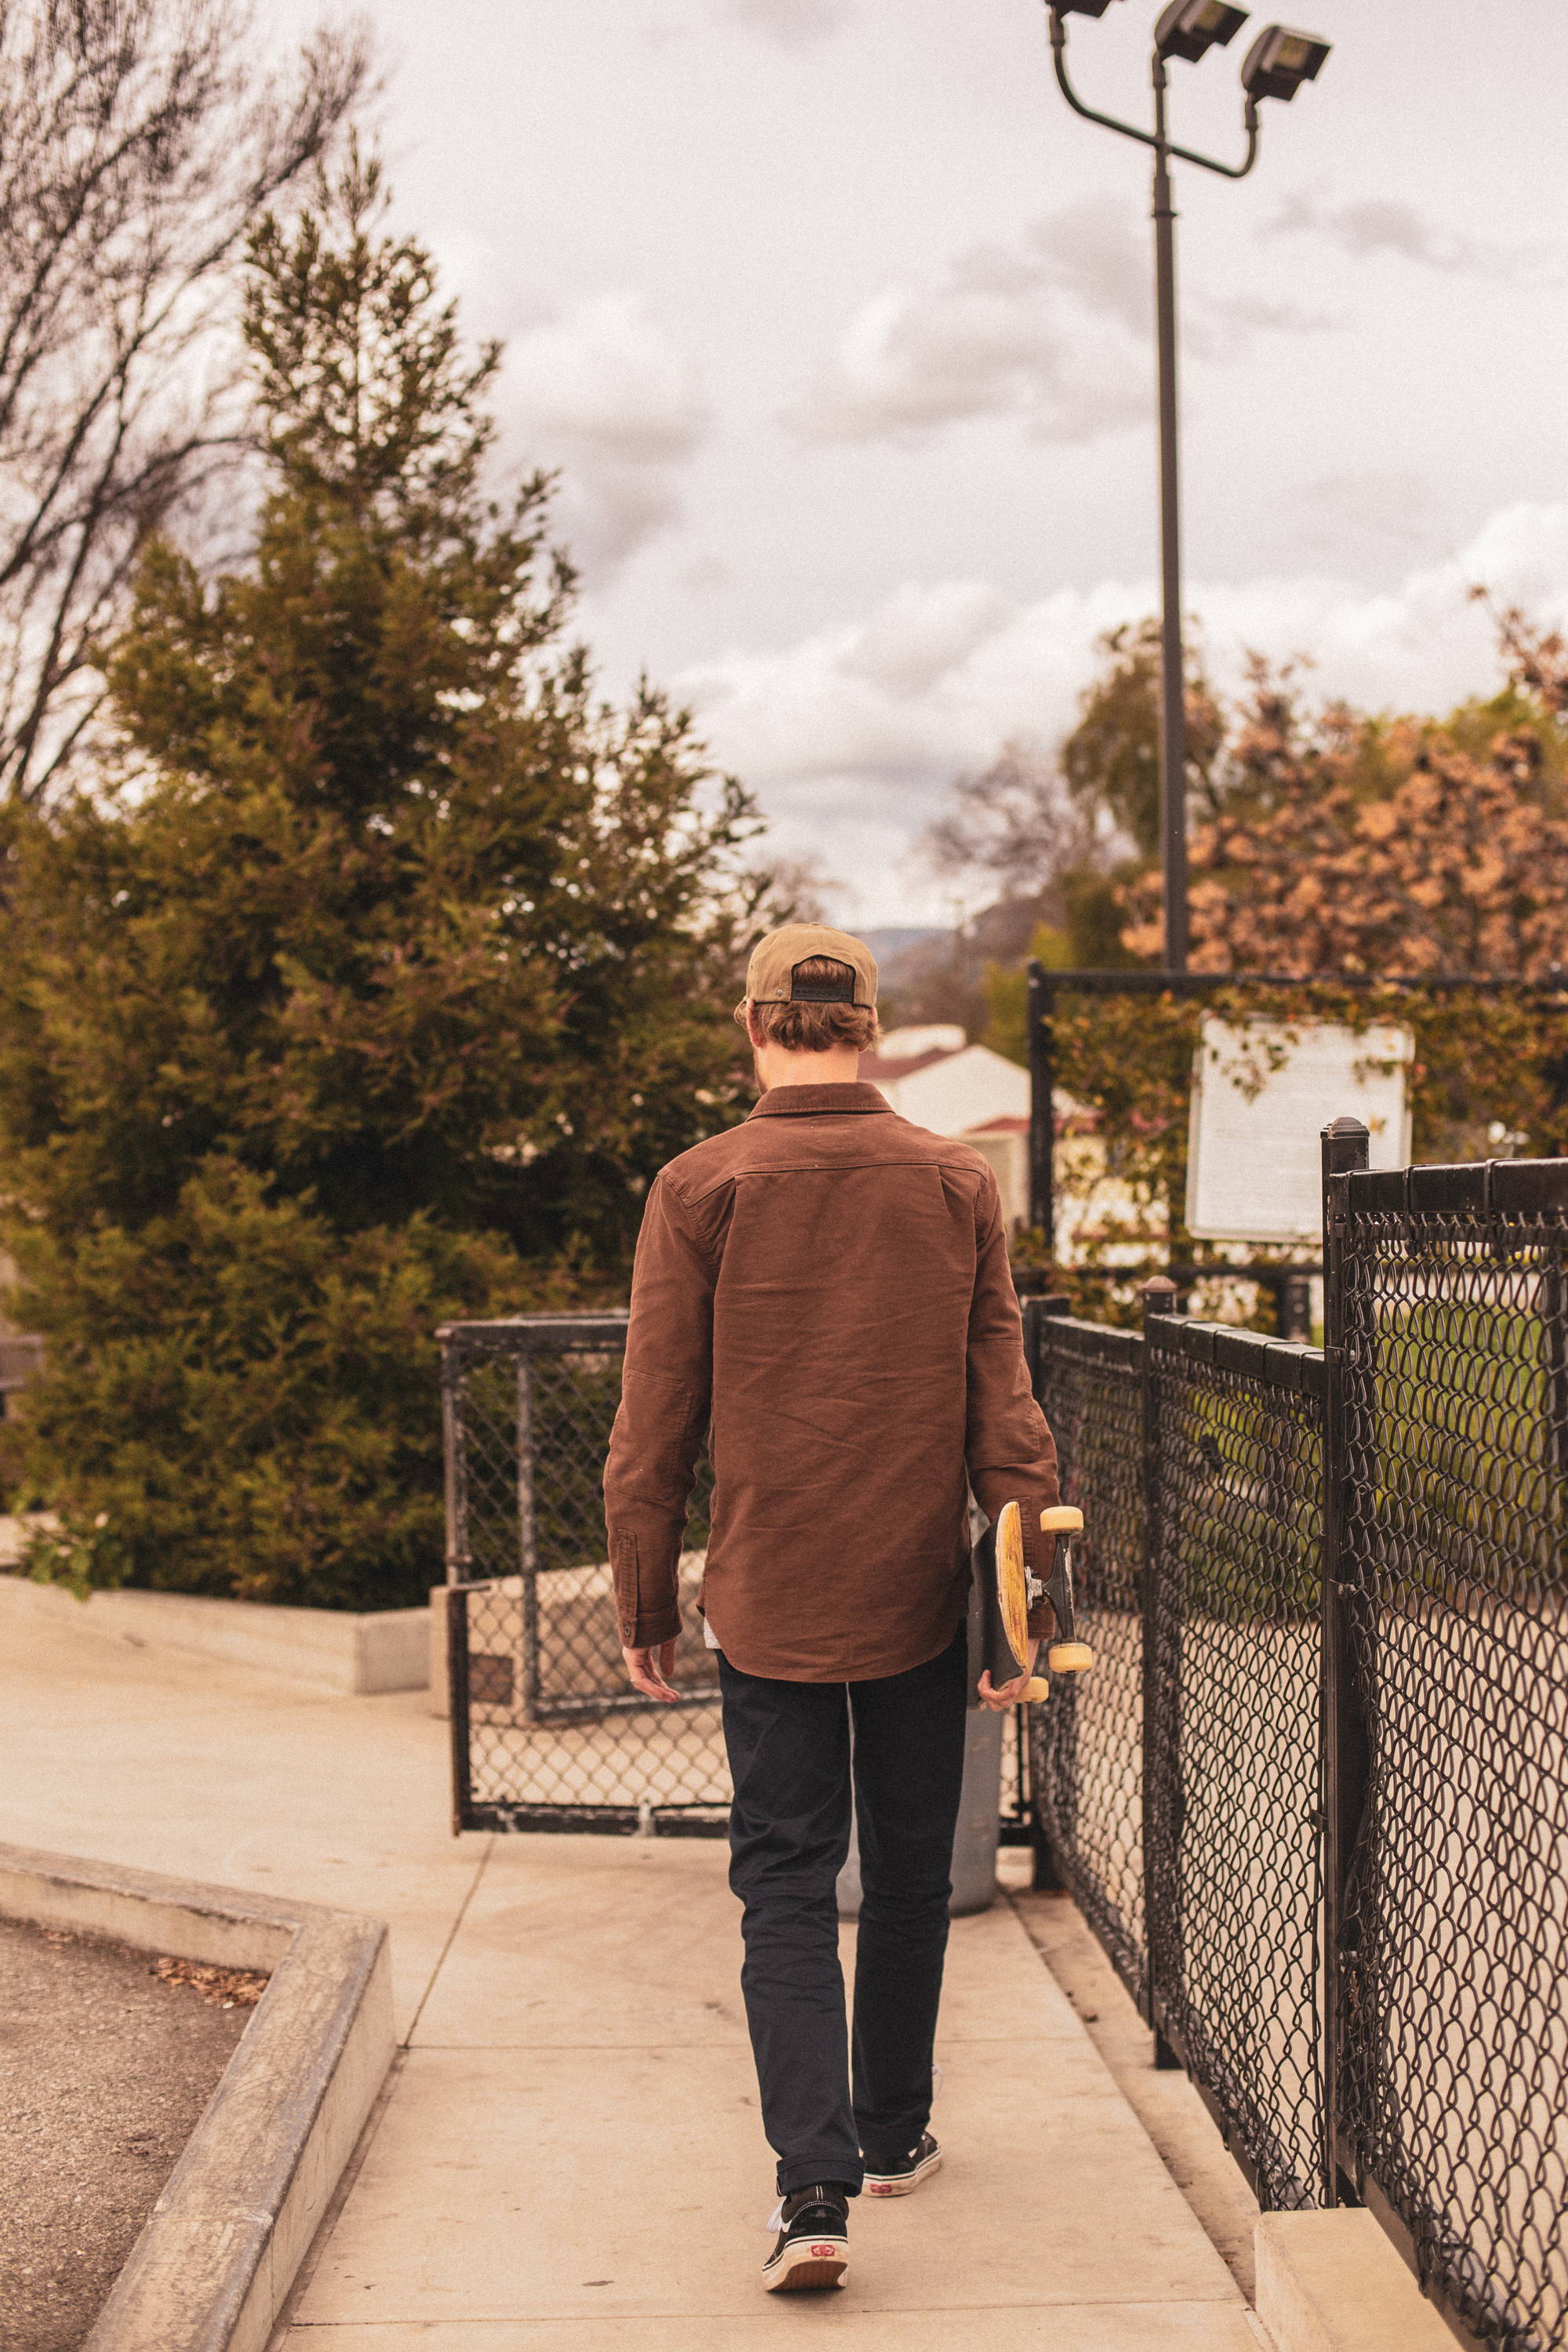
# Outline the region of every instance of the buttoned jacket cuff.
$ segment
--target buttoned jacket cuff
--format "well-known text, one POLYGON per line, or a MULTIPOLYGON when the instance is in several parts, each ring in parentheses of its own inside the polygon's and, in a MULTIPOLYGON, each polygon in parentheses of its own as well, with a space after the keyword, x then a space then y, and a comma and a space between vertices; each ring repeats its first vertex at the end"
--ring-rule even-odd
POLYGON ((665 1643, 679 1639, 681 1630, 681 1621, 678 1609, 668 1612, 620 1617, 618 1629, 623 1647, 629 1649, 656 1647, 665 1643))

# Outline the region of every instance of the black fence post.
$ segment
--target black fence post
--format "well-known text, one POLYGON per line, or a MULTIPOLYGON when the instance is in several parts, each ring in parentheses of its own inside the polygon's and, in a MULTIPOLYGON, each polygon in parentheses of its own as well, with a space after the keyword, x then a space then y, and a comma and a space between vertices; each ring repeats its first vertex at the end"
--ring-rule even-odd
POLYGON ((538 1714, 542 1697, 539 1600, 533 1370, 532 1355, 525 1349, 519 1352, 515 1368, 515 1463, 517 1520, 517 1557, 521 1578, 522 1713, 531 1722, 538 1714))
POLYGON ((461 1398, 465 1367, 459 1348, 448 1326, 439 1328, 437 1336, 441 1347, 441 1401, 445 1481, 446 1579, 448 1584, 467 1582, 471 1575, 468 1498, 467 1461, 462 1428, 461 1398))
POLYGON ((470 1825, 472 1801, 471 1748, 469 1714, 468 1589, 464 1583, 450 1583, 445 1596, 449 1734, 452 1782, 452 1832, 455 1836, 470 1825))
MULTIPOLYGON (((1021 1790, 1023 1771, 1027 1770, 1026 1796, 1033 1856, 1032 1886, 1035 1891, 1065 1892, 1068 1889, 1047 1839, 1035 1790, 1034 1741, 1026 1726, 1030 1711, 1021 1707, 1014 1711, 1019 1727, 1021 1790)), ((1025 1349, 1034 1394, 1050 1420, 1047 1397, 1045 1324, 1049 1318, 1065 1318, 1070 1313, 1070 1300, 1064 1295, 1053 1293, 1026 1301, 1023 1310, 1025 1349)), ((1077 1710, 1076 1677, 1059 1677, 1052 1704, 1057 1707, 1077 1710)), ((1076 1711, 1070 1736, 1076 1740, 1076 1711)))
POLYGON ((1553 1236, 1548 1246, 1541 1279, 1541 1312, 1544 1338, 1547 1374, 1543 1459, 1552 1482, 1554 1522, 1562 1517, 1563 1484, 1568 1470, 1568 1286, 1564 1279, 1563 1245, 1561 1236, 1553 1236))
POLYGON ((1321 1677, 1324 1815, 1324 2074, 1325 2183, 1331 2202, 1358 2201, 1357 2187, 1341 2172, 1345 1967, 1350 1868, 1364 1811, 1369 1762, 1367 1730, 1353 1661, 1355 1569, 1348 1549, 1345 1366, 1346 1305, 1344 1263, 1348 1227, 1347 1179, 1369 1166, 1370 1133, 1359 1120, 1341 1117, 1322 1131, 1325 1391, 1322 1452, 1321 1677))
POLYGON ((1168 1277, 1156 1276, 1143 1286, 1144 1342, 1142 1369, 1143 1527, 1142 1604, 1142 1839, 1147 1964, 1146 2012, 1153 2031, 1155 2067, 1163 2070, 1180 2069, 1181 2061, 1161 2031, 1157 2017, 1157 1952, 1167 1939, 1180 1937, 1180 1921, 1164 1916, 1171 1906, 1169 1877, 1160 1867, 1160 1829, 1174 1826, 1174 1796, 1179 1781, 1179 1640, 1165 1622, 1161 1605, 1161 1489, 1158 1410, 1150 1318, 1177 1312, 1177 1288, 1168 1277))
POLYGON ((1031 1224, 1042 1232, 1047 1262, 1054 1260, 1056 1238, 1054 1189, 1054 992, 1049 972, 1036 960, 1027 968, 1027 1005, 1029 1066, 1031 1082, 1029 1150, 1029 1213, 1031 1224))
POLYGON ((1066 1294, 1049 1292, 1019 1297, 1025 1354, 1033 1394, 1045 1410, 1045 1365, 1041 1324, 1042 1318, 1068 1317, 1071 1311, 1071 1301, 1066 1294))
POLYGON ((1288 1272, 1279 1285, 1278 1317, 1279 1334, 1283 1339, 1310 1343, 1312 1335, 1310 1276, 1305 1273, 1288 1272))

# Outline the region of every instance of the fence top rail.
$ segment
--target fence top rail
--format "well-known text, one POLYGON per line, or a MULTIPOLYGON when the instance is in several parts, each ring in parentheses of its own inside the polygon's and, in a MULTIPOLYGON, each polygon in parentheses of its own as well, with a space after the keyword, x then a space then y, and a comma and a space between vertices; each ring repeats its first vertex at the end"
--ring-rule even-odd
POLYGON ((1141 1332, 1037 1310, 1037 1328, 1042 1348, 1058 1354, 1063 1354, 1131 1370, 1138 1364, 1143 1343, 1141 1332))
POLYGON ((439 1326, 436 1336, 448 1353, 534 1354, 575 1349, 619 1349, 625 1346, 628 1318, 626 1309, 588 1314, 532 1314, 491 1319, 458 1321, 439 1326))
POLYGON ((1568 1213, 1568 1159, 1542 1159, 1426 1166, 1390 1171, 1353 1171, 1337 1181, 1345 1185, 1345 1206, 1351 1215, 1447 1213, 1488 1217, 1562 1215, 1568 1213))
POLYGON ((1257 1381, 1321 1400, 1326 1391, 1324 1350, 1301 1342, 1279 1339, 1229 1325, 1177 1316, 1151 1314, 1145 1326, 1152 1345, 1160 1352, 1177 1353, 1257 1381))
POLYGON ((1389 975, 1173 972, 1143 970, 1055 969, 1032 961, 1029 973, 1047 991, 1066 990, 1090 995, 1145 994, 1196 997, 1226 990, 1317 988, 1331 992, 1373 992, 1394 989, 1414 994, 1472 992, 1479 994, 1552 997, 1568 994, 1568 982, 1562 979, 1535 982, 1452 973, 1389 975))

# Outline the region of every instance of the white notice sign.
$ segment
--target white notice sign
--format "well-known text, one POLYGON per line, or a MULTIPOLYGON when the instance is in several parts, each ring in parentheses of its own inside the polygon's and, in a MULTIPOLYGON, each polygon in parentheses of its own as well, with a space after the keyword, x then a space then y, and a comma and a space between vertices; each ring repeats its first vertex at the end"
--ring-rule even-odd
POLYGON ((1186 1223, 1194 1238, 1282 1244, 1321 1241, 1321 1132, 1337 1116, 1359 1117, 1370 1129, 1373 1169, 1408 1165, 1411 1130, 1407 1077, 1415 1040, 1405 1027, 1382 1024, 1359 1033, 1338 1024, 1258 1020, 1234 1024, 1208 1015, 1204 1021, 1192 1088, 1186 1223))

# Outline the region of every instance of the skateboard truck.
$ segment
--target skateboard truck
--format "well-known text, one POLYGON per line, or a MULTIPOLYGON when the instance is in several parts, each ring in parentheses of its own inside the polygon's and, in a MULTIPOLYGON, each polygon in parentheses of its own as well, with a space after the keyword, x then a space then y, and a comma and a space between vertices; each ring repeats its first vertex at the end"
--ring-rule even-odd
MULTIPOLYGON (((1056 1620, 1057 1636, 1047 1649, 1047 1664, 1054 1674, 1083 1673, 1094 1664, 1091 1647, 1076 1638, 1075 1595, 1071 1552, 1072 1537, 1084 1528, 1082 1511, 1070 1506, 1057 1506, 1040 1512, 1041 1532, 1055 1536, 1053 1565, 1042 1596, 1049 1601, 1056 1620)), ((1037 1580, 1032 1580, 1036 1594, 1038 1591, 1037 1580)))
MULTIPOLYGON (((1050 1601, 1058 1633, 1047 1652, 1047 1665, 1057 1674, 1080 1673, 1093 1664, 1092 1650, 1076 1638, 1070 1538, 1083 1528, 1082 1511, 1071 1506, 1055 1506, 1039 1513, 1042 1533, 1055 1538, 1051 1573, 1044 1584, 1027 1571, 1024 1555, 1022 1513, 1018 1503, 1009 1502, 976 1548, 975 1569, 981 1597, 984 1664, 989 1671, 993 1686, 999 1689, 1026 1671, 1030 1649, 1027 1621, 1030 1611, 1043 1600, 1050 1601)), ((1037 1701, 1048 1696, 1048 1680, 1035 1675, 1020 1695, 1024 1701, 1037 1701)))

